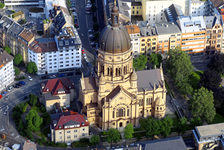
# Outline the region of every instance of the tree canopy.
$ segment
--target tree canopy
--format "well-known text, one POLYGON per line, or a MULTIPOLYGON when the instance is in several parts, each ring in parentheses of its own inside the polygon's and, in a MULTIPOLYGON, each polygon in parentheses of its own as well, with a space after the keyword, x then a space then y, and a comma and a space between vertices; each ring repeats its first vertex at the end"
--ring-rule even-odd
POLYGON ((216 54, 212 59, 208 66, 210 69, 210 70, 214 70, 220 74, 223 74, 224 72, 224 54, 220 53, 222 54, 216 54))
POLYGON ((11 48, 7 46, 5 46, 4 49, 9 55, 11 52, 11 48))
POLYGON ((216 111, 214 105, 213 92, 206 89, 207 88, 202 87, 201 88, 195 91, 190 101, 191 112, 194 118, 195 117, 200 117, 203 121, 212 122, 216 114, 216 111))
POLYGON ((128 140, 132 138, 133 136, 134 131, 133 124, 129 123, 129 125, 128 123, 124 130, 124 136, 126 140, 128 140))
POLYGON ((31 74, 35 74, 37 72, 37 68, 36 63, 32 62, 29 62, 27 65, 27 72, 31 74))
POLYGON ((168 57, 166 61, 166 69, 172 78, 173 78, 176 85, 180 92, 184 94, 191 94, 192 90, 193 91, 192 87, 189 83, 189 78, 192 73, 194 68, 192 64, 189 56, 184 52, 180 50, 176 49, 174 50, 170 50, 168 54, 168 57))
POLYGON ((107 142, 113 144, 111 143, 116 143, 120 141, 120 132, 116 129, 113 128, 109 129, 107 138, 107 142))
POLYGON ((4 8, 5 4, 0 2, 0 7, 1 9, 4 8))
POLYGON ((18 67, 14 66, 15 74, 17 77, 20 73, 20 69, 18 67))
POLYGON ((21 54, 16 54, 14 58, 14 64, 18 66, 22 61, 23 59, 21 54))
POLYGON ((158 67, 156 68, 160 67, 160 63, 162 62, 162 56, 159 54, 155 53, 151 53, 149 57, 149 61, 151 65, 158 67))
POLYGON ((36 131, 40 130, 40 126, 41 126, 43 122, 43 118, 40 117, 38 113, 35 109, 31 109, 27 115, 26 117, 27 127, 28 129, 32 131, 36 131))
POLYGON ((208 70, 210 71, 206 71, 202 74, 200 82, 200 85, 205 87, 206 88, 210 90, 214 90, 213 91, 217 89, 219 86, 221 82, 221 77, 219 73, 213 70, 208 70))
POLYGON ((93 135, 90 139, 90 143, 93 145, 97 145, 100 141, 100 139, 99 135, 93 135))
POLYGON ((147 60, 147 56, 143 55, 139 55, 138 57, 134 58, 133 62, 133 66, 135 69, 141 71, 139 70, 144 70, 146 66, 147 60))

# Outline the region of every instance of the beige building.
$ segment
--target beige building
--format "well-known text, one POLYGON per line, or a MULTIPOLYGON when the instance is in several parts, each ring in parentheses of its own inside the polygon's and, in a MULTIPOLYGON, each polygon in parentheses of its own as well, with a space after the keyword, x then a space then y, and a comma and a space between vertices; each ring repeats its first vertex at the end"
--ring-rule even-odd
POLYGON ((89 125, 88 121, 84 116, 79 114, 75 112, 69 111, 70 112, 65 112, 61 114, 55 114, 51 115, 51 120, 52 122, 50 127, 51 129, 51 141, 57 143, 72 143, 73 141, 77 141, 81 139, 82 138, 88 138, 89 136, 89 125))
POLYGON ((222 43, 223 37, 222 39, 223 33, 222 20, 221 16, 206 16, 204 17, 206 28, 206 52, 208 53, 221 52, 222 48, 222 43))
POLYGON ((125 28, 119 25, 119 16, 118 9, 115 5, 112 10, 112 25, 105 27, 101 34, 99 42, 100 46, 97 59, 95 77, 84 77, 82 76, 80 84, 80 100, 83 105, 82 113, 86 115, 90 124, 98 125, 101 129, 106 130, 110 128, 117 128, 121 130, 129 123, 131 123, 135 126, 139 126, 139 119, 151 116, 158 118, 164 117, 166 109, 166 91, 162 68, 158 69, 135 72, 133 66, 133 53, 130 38, 125 28))
POLYGON ((21 19, 25 19, 25 17, 24 12, 20 11, 13 13, 12 16, 13 20, 17 22, 21 20, 21 19))
POLYGON ((62 79, 53 79, 49 80, 45 83, 42 83, 42 103, 44 103, 47 111, 51 111, 54 107, 56 103, 60 104, 60 107, 70 107, 70 100, 71 102, 74 98, 74 83, 69 80, 70 79, 64 78, 60 78, 62 79))

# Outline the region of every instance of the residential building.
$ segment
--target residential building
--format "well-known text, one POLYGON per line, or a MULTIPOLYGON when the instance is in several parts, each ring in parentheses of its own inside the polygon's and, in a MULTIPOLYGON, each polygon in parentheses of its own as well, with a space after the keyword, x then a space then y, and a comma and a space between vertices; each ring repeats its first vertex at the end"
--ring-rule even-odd
POLYGON ((0 49, 0 84, 1 82, 0 91, 1 91, 11 84, 14 80, 15 76, 13 65, 13 57, 7 53, 7 52, 2 49, 0 49))
POLYGON ((187 16, 180 16, 177 22, 180 28, 182 33, 182 37, 181 50, 186 52, 190 54, 195 53, 202 53, 205 51, 206 39, 206 27, 203 16, 191 16, 193 17, 187 16))
POLYGON ((3 16, 0 21, 0 44, 2 47, 6 46, 6 42, 7 32, 9 28, 14 22, 12 19, 6 16, 3 16))
POLYGON ((206 52, 209 53, 222 52, 224 49, 222 48, 223 38, 223 26, 222 17, 220 16, 205 16, 204 18, 206 26, 206 52))
POLYGON ((132 12, 131 13, 132 7, 132 0, 117 0, 117 3, 120 11, 119 12, 120 21, 125 23, 127 22, 131 22, 131 18, 132 12))
POLYGON ((200 126, 195 127, 195 130, 193 130, 193 137, 195 141, 196 147, 197 150, 210 149, 218 149, 223 150, 224 148, 224 135, 223 137, 224 131, 224 123, 219 123, 217 124, 212 124, 208 125, 200 126))
POLYGON ((140 54, 143 54, 148 55, 153 52, 157 52, 157 45, 158 37, 155 27, 148 25, 150 24, 146 21, 147 22, 139 22, 138 27, 139 25, 140 31, 140 36, 141 34, 140 43, 140 54))
POLYGON ((12 16, 13 20, 16 22, 20 21, 21 19, 25 19, 25 17, 24 12, 20 11, 13 13, 12 16))
POLYGON ((156 140, 146 141, 140 142, 140 145, 142 145, 142 150, 176 150, 174 149, 179 150, 187 150, 187 147, 185 143, 184 142, 183 138, 180 135, 179 137, 175 137, 167 138, 156 140))
POLYGON ((160 53, 167 53, 170 49, 174 49, 178 47, 180 48, 181 46, 181 32, 179 28, 176 24, 172 23, 169 23, 163 22, 161 23, 156 23, 155 25, 156 31, 158 35, 158 42, 157 47, 158 47, 157 51, 160 53))
POLYGON ((16 6, 39 6, 44 5, 44 0, 4 0, 4 2, 5 6, 11 8, 9 7, 16 6))
POLYGON ((202 16, 206 15, 208 9, 207 4, 208 2, 207 1, 199 0, 190 0, 189 15, 192 16, 202 16))
POLYGON ((37 147, 35 143, 29 140, 26 140, 23 145, 23 148, 21 149, 26 150, 37 150, 37 147))
POLYGON ((51 115, 51 123, 50 127, 51 131, 51 141, 57 143, 72 143, 73 141, 77 141, 81 139, 82 138, 88 138, 89 136, 89 124, 87 118, 75 112, 74 112, 71 111, 60 114, 55 114, 51 115))
POLYGON ((144 118, 151 116, 158 118, 163 118, 166 110, 166 91, 162 68, 158 69, 140 71, 136 72, 133 67, 133 52, 130 37, 126 29, 121 25, 119 25, 119 10, 115 5, 112 10, 111 17, 112 24, 105 27, 101 33, 99 40, 99 46, 98 55, 96 63, 96 72, 95 76, 84 77, 83 74, 80 80, 80 100, 82 103, 82 111, 87 117, 90 124, 96 125, 103 130, 107 130, 110 128, 116 128, 122 131, 128 123, 132 123, 135 127, 139 126, 139 119, 143 117, 144 118))
POLYGON ((150 25, 153 25, 155 23, 164 22, 166 18, 164 12, 170 5, 174 4, 178 6, 182 11, 184 15, 188 15, 189 13, 189 0, 142 0, 142 16, 144 21, 149 21, 150 25))
POLYGON ((48 74, 60 72, 70 71, 74 71, 75 69, 80 68, 82 64, 81 61, 82 57, 81 56, 81 41, 77 32, 74 28, 75 27, 65 27, 64 30, 63 28, 57 37, 56 35, 54 39, 50 38, 44 38, 36 39, 35 41, 30 44, 28 52, 28 61, 31 61, 36 63, 38 70, 37 74, 39 75, 44 74, 48 74))
POLYGON ((136 16, 142 16, 142 4, 139 0, 139 2, 135 2, 135 1, 131 3, 131 15, 136 16))
POLYGON ((41 84, 42 100, 41 100, 44 104, 46 108, 47 111, 51 111, 56 103, 60 104, 60 107, 70 107, 70 100, 71 102, 74 98, 75 91, 74 90, 74 83, 70 80, 67 78, 63 78, 59 79, 58 78, 54 79, 51 79, 46 82, 41 84))
POLYGON ((18 36, 18 44, 17 42, 18 50, 15 52, 21 54, 23 58, 24 63, 27 63, 28 61, 28 46, 34 41, 35 37, 35 35, 29 30, 28 29, 24 29, 18 36))
POLYGON ((133 51, 133 55, 135 56, 139 55, 140 51, 140 30, 138 26, 136 25, 127 25, 125 26, 128 33, 131 39, 131 42, 133 51))

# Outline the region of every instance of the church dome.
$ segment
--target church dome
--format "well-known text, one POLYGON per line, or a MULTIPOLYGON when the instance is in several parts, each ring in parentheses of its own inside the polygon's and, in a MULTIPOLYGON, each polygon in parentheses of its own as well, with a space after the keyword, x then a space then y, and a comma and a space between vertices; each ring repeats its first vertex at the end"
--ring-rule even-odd
POLYGON ((129 35, 127 31, 124 27, 119 25, 119 10, 117 6, 116 5, 116 1, 114 2, 114 6, 112 9, 111 16, 111 20, 112 24, 104 28, 100 35, 99 42, 100 50, 110 53, 122 53, 128 51, 131 47, 131 40, 129 35))
POLYGON ((108 26, 106 27, 105 27, 101 33, 99 41, 100 47, 101 50, 110 53, 122 53, 129 50, 131 48, 131 44, 130 37, 125 28, 121 26, 118 27, 108 26))

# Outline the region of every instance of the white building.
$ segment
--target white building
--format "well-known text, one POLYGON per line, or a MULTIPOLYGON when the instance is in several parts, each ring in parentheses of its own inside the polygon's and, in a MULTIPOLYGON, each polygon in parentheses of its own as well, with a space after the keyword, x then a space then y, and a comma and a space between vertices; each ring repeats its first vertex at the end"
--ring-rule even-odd
POLYGON ((62 29, 62 31, 53 39, 45 39, 47 38, 38 39, 32 43, 31 44, 28 51, 28 60, 36 63, 38 70, 37 74, 39 75, 48 73, 48 74, 67 71, 71 71, 75 69, 76 68, 80 68, 81 66, 81 41, 76 30, 72 27, 66 27, 62 29))
POLYGON ((11 84, 14 80, 15 76, 13 65, 13 57, 7 53, 8 52, 2 50, 1 48, 0 50, 0 91, 1 91, 11 84))
POLYGON ((192 0, 190 1, 189 14, 191 16, 202 16, 206 15, 207 5, 207 1, 196 0, 192 0))
POLYGON ((136 56, 140 54, 140 36, 141 38, 140 32, 140 28, 136 25, 127 25, 125 26, 129 35, 131 39, 131 42, 133 51, 133 55, 136 56))
POLYGON ((56 6, 60 6, 66 8, 67 7, 66 4, 66 0, 45 0, 45 14, 47 19, 49 19, 49 11, 53 9, 55 5, 56 6))
POLYGON ((144 21, 148 20, 150 24, 152 24, 166 21, 166 18, 164 12, 167 8, 173 4, 180 8, 184 15, 188 15, 189 13, 189 0, 142 0, 142 16, 144 21))
POLYGON ((6 7, 17 6, 39 6, 44 4, 44 0, 4 0, 4 3, 6 7))

